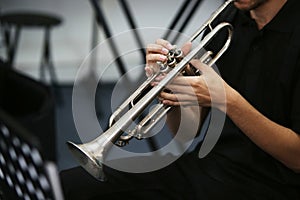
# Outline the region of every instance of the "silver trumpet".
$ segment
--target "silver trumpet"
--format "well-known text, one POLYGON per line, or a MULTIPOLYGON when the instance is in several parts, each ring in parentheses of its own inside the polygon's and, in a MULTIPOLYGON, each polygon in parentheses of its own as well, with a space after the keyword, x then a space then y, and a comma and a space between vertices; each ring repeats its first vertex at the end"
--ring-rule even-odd
MULTIPOLYGON (((188 70, 186 67, 191 60, 203 50, 220 30, 227 29, 228 33, 228 36, 222 48, 212 57, 213 53, 209 51, 205 52, 200 55, 200 61, 210 66, 214 64, 228 48, 231 41, 233 28, 231 24, 223 22, 212 28, 212 23, 228 5, 235 1, 233 0, 228 0, 215 11, 211 16, 197 31, 188 41, 192 42, 202 34, 206 30, 210 31, 201 40, 197 46, 193 49, 184 57, 183 57, 180 49, 175 49, 170 51, 168 57, 167 62, 163 63, 158 63, 159 69, 155 72, 127 99, 123 102, 111 116, 109 122, 109 128, 99 136, 90 142, 82 144, 78 144, 68 141, 67 144, 69 149, 84 169, 97 179, 102 181, 105 180, 105 175, 103 171, 103 165, 107 151, 115 144, 123 147, 132 138, 142 139, 154 126, 171 109, 171 106, 166 106, 160 103, 156 104, 146 117, 145 117, 137 124, 133 130, 127 130, 128 128, 144 111, 157 97, 165 88, 177 75, 186 73, 188 70), (166 73, 164 79, 156 86, 152 88, 145 94, 145 90, 150 87, 150 83, 162 73, 166 73)), ((195 69, 193 75, 200 75, 195 69)))

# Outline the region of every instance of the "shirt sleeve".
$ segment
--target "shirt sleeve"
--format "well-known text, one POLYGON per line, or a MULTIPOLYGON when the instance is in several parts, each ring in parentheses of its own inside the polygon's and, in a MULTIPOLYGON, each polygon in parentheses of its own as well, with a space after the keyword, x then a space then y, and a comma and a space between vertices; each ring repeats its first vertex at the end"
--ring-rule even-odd
POLYGON ((292 95, 291 112, 291 129, 297 133, 300 134, 300 54, 299 56, 295 72, 296 72, 294 75, 295 79, 293 83, 292 95))

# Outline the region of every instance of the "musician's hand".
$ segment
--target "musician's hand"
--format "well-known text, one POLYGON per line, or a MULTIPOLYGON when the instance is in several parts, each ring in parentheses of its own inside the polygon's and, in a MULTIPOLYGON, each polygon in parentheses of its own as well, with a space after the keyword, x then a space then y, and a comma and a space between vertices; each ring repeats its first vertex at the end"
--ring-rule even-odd
POLYGON ((171 93, 162 92, 159 96, 164 104, 175 106, 182 105, 198 105, 203 107, 207 107, 214 106, 224 111, 226 107, 226 96, 232 89, 212 68, 202 63, 198 60, 192 60, 191 64, 200 70, 202 74, 201 76, 179 76, 174 79, 171 84, 166 87, 173 92, 171 93))
POLYGON ((164 62, 167 58, 167 56, 168 52, 174 47, 167 41, 162 39, 158 39, 157 41, 156 39, 156 43, 147 45, 146 54, 146 65, 145 69, 147 77, 149 77, 153 75, 158 69, 156 68, 158 67, 156 63, 157 62, 159 61, 164 62))
MULTIPOLYGON (((176 46, 173 45, 167 41, 162 39, 158 39, 155 44, 150 44, 147 46, 146 65, 145 70, 148 77, 152 75, 153 75, 153 73, 157 72, 158 68, 157 63, 159 61, 163 62, 166 61, 168 52, 176 46)), ((189 42, 184 45, 183 46, 181 50, 182 50, 184 55, 185 55, 190 51, 191 47, 191 43, 189 42)), ((163 77, 164 76, 159 76, 156 81, 160 81, 163 77)))

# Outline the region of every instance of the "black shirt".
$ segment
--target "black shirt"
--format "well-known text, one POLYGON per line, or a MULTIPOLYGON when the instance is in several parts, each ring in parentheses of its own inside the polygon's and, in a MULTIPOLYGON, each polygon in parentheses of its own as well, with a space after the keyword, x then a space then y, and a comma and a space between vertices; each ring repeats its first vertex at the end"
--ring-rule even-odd
MULTIPOLYGON (((272 21, 261 30, 258 29, 254 21, 250 18, 248 13, 237 11, 235 16, 232 21, 234 28, 233 40, 230 47, 217 64, 219 70, 224 80, 235 89, 259 111, 269 119, 300 134, 300 30, 300 23, 296 22, 300 19, 300 2, 296 0, 289 0, 272 21)), ((200 160, 198 166, 206 173, 210 176, 215 179, 242 190, 249 191, 255 196, 262 196, 268 193, 273 197, 280 199, 297 196, 300 191, 300 174, 295 173, 255 145, 245 134, 241 132, 229 118, 226 118, 223 130, 218 142, 210 154, 203 159, 200 160)))

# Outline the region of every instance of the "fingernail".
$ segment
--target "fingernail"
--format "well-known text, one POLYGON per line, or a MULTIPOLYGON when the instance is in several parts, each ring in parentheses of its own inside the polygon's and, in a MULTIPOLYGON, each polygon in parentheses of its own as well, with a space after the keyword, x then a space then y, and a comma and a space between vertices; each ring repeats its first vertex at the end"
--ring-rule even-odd
POLYGON ((159 60, 164 61, 166 58, 166 56, 162 55, 160 55, 159 58, 159 60))
POLYGON ((162 48, 162 52, 165 54, 168 54, 169 50, 165 48, 162 48))
POLYGON ((169 42, 169 44, 167 44, 167 48, 170 50, 171 49, 173 49, 173 44, 172 46, 169 42))

